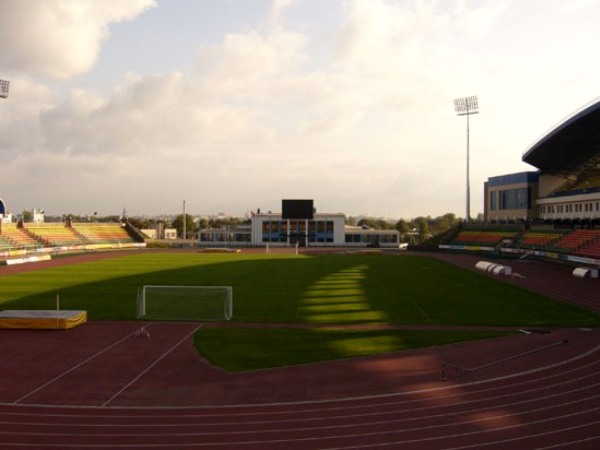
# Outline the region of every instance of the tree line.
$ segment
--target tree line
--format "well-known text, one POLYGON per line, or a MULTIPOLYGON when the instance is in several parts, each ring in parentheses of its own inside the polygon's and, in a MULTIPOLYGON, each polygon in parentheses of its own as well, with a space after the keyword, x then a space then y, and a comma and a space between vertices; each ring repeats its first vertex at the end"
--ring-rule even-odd
MULTIPOLYGON (((399 231, 403 241, 409 241, 408 236, 418 236, 420 241, 429 236, 442 233, 456 225, 462 220, 453 213, 447 213, 438 217, 426 216, 420 216, 408 220, 399 218, 396 222, 380 218, 363 217, 359 219, 353 216, 346 216, 346 225, 358 226, 384 230, 395 229, 399 231)), ((208 217, 196 218, 189 214, 180 214, 170 218, 158 218, 128 217, 129 223, 138 229, 154 229, 160 227, 176 229, 178 236, 183 236, 184 222, 187 236, 195 236, 199 230, 209 228, 217 229, 228 226, 250 225, 250 218, 229 217, 207 218, 208 217)), ((46 216, 46 221, 64 221, 66 216, 75 222, 119 222, 123 217, 113 215, 100 217, 95 214, 85 216, 69 214, 54 218, 46 216)), ((32 211, 24 211, 22 215, 25 222, 32 221, 32 211)), ((483 221, 483 217, 480 213, 474 222, 483 221)))
MULTIPOLYGON (((358 220, 354 217, 350 216, 346 218, 346 225, 364 226, 375 229, 394 229, 398 230, 403 238, 407 236, 415 235, 419 236, 420 240, 429 236, 442 233, 453 227, 463 220, 453 213, 447 213, 438 217, 426 216, 421 216, 413 218, 409 220, 401 219, 395 222, 379 218, 362 218, 358 220)), ((475 221, 482 221, 484 217, 480 213, 475 221)))
MULTIPOLYGON (((442 233, 459 223, 462 219, 457 217, 454 213, 447 213, 438 217, 420 216, 409 220, 401 219, 395 222, 379 218, 358 218, 351 216, 346 217, 346 225, 353 225, 377 229, 395 229, 399 231, 403 241, 410 241, 409 236, 418 236, 420 241, 429 236, 442 233)), ((235 226, 244 224, 249 225, 251 219, 234 217, 220 218, 195 218, 191 215, 185 214, 185 226, 188 237, 196 234, 200 229, 212 228, 216 229, 228 226, 235 226)), ((179 237, 183 234, 184 215, 180 213, 171 220, 129 218, 130 223, 138 229, 155 228, 158 222, 162 222, 163 226, 176 229, 179 237)), ((482 216, 477 218, 481 220, 482 216)))

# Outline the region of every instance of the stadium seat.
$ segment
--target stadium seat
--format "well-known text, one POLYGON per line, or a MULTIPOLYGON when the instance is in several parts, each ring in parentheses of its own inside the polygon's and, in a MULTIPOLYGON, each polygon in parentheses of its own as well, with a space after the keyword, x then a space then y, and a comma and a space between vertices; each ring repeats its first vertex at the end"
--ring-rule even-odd
POLYGON ((495 246, 502 242, 505 239, 511 239, 516 236, 516 232, 512 231, 494 230, 496 231, 466 230, 461 230, 454 238, 451 243, 455 245, 491 246, 495 246))
POLYGON ((117 223, 73 223, 72 225, 74 230, 79 234, 88 242, 94 244, 114 244, 131 243, 136 242, 134 239, 121 224, 117 223))
POLYGON ((5 241, 10 243, 13 249, 27 249, 38 248, 42 246, 42 243, 37 240, 25 230, 21 228, 18 228, 16 224, 12 223, 10 224, 2 224, 2 236, 5 241))

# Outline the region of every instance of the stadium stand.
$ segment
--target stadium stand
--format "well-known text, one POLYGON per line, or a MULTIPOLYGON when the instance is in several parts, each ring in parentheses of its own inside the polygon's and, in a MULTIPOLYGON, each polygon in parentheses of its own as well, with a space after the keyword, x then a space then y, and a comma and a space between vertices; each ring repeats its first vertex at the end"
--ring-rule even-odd
POLYGON ((484 230, 468 229, 466 230, 462 230, 452 239, 452 244, 459 245, 491 246, 495 246, 501 243, 505 239, 513 239, 518 234, 514 231, 500 230, 484 230))
POLYGON ((579 234, 582 235, 582 240, 585 239, 585 242, 577 248, 574 254, 596 258, 600 258, 600 230, 578 230, 579 234))
POLYGON ((555 261, 557 257, 573 261, 582 261, 574 257, 595 258, 600 259, 600 229, 539 229, 521 230, 516 226, 511 227, 507 225, 505 230, 482 230, 480 226, 467 226, 451 237, 443 241, 437 248, 445 249, 469 251, 524 254, 534 252, 538 257, 546 254, 555 261))
POLYGON ((600 187, 600 170, 596 169, 592 169, 584 172, 578 176, 575 180, 565 182, 565 184, 558 189, 557 193, 563 194, 567 194, 578 193, 577 191, 582 191, 595 190, 600 187))
POLYGON ((594 230, 577 229, 567 234, 562 238, 554 243, 555 248, 560 251, 574 251, 588 243, 595 238, 596 231, 594 230))
POLYGON ((576 253, 579 255, 594 258, 596 258, 600 259, 600 240, 598 240, 581 249, 576 253))
POLYGON ((44 223, 40 224, 27 224, 26 229, 36 237, 39 241, 44 242, 47 246, 54 247, 81 245, 85 244, 85 241, 75 234, 71 228, 66 226, 63 224, 49 224, 44 223))
POLYGON ((113 244, 132 243, 136 241, 121 224, 113 223, 73 223, 72 226, 75 232, 77 232, 87 243, 102 244, 113 244))
POLYGON ((548 248, 565 236, 569 231, 562 232, 556 231, 530 231, 522 234, 519 239, 517 247, 522 248, 526 248, 535 249, 548 248))
POLYGON ((128 230, 129 224, 111 223, 72 223, 68 221, 55 223, 3 223, 0 229, 0 257, 4 258, 12 256, 33 253, 43 253, 59 251, 70 251, 99 249, 122 248, 126 247, 131 248, 145 246, 143 238, 135 235, 135 229, 128 230))
POLYGON ((2 224, 2 238, 11 244, 12 249, 32 249, 42 247, 42 243, 37 240, 24 229, 17 226, 17 224, 2 224))
POLYGON ((12 245, 9 241, 5 240, 1 235, 0 238, 0 251, 4 250, 8 250, 12 249, 12 245))

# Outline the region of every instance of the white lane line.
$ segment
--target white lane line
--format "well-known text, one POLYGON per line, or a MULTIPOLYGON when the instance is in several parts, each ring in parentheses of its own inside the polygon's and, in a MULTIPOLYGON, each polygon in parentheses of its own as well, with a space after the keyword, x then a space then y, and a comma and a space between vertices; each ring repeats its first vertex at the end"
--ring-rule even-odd
POLYGON ((151 364, 137 376, 127 384, 121 389, 115 393, 112 397, 102 404, 103 407, 108 405, 110 403, 123 392, 143 376, 157 364, 191 336, 200 328, 201 328, 203 324, 200 324, 187 334, 179 341, 162 355, 151 364))
POLYGON ((138 330, 135 330, 107 347, 103 349, 74 366, 47 382, 16 400, 11 404, 18 404, 27 398, 45 388, 50 385, 86 364, 90 361, 113 348, 120 344, 138 332, 138 330))

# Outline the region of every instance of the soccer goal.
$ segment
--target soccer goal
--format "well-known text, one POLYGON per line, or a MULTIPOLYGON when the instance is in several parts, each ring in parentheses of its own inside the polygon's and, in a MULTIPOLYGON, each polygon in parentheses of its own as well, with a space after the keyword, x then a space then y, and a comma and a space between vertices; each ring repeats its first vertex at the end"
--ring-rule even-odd
POLYGON ((139 290, 137 313, 138 319, 148 320, 203 321, 229 321, 233 315, 233 291, 231 286, 167 286, 145 285, 139 290))

